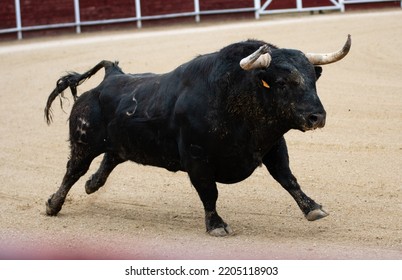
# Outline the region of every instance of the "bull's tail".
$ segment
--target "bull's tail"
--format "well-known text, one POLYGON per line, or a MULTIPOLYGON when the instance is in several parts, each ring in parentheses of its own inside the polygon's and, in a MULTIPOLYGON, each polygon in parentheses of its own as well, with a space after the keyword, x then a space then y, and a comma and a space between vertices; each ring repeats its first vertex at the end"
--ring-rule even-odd
MULTIPOLYGON (((53 102, 57 96, 64 97, 63 93, 65 89, 70 88, 74 101, 77 99, 77 87, 92 76, 98 72, 101 68, 105 68, 106 74, 108 73, 107 69, 113 66, 122 71, 118 67, 118 62, 112 62, 104 60, 88 71, 82 74, 76 73, 77 72, 72 72, 60 78, 56 83, 56 87, 53 91, 49 96, 47 102, 44 112, 45 118, 49 125, 52 121, 52 115, 51 106, 53 102)), ((60 104, 61 108, 63 107, 62 100, 60 97, 60 104)))

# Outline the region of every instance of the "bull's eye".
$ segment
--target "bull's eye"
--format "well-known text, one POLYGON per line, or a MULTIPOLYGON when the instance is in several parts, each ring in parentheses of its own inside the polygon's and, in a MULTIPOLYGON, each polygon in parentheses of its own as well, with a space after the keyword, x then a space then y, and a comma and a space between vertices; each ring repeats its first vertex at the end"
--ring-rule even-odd
POLYGON ((286 87, 286 83, 285 80, 281 79, 277 79, 279 80, 276 80, 276 86, 280 89, 284 89, 286 87))

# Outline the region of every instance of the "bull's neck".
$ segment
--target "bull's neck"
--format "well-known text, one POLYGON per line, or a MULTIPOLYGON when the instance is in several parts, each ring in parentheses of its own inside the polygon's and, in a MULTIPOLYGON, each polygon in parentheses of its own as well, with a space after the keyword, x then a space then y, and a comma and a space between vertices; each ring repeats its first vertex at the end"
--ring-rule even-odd
POLYGON ((246 129, 253 140, 255 146, 265 149, 273 143, 280 139, 290 129, 286 120, 281 119, 276 110, 276 108, 272 107, 263 106, 262 100, 258 98, 258 95, 263 93, 248 92, 244 91, 228 96, 226 106, 226 114, 229 118, 229 122, 233 122, 233 125, 246 129))

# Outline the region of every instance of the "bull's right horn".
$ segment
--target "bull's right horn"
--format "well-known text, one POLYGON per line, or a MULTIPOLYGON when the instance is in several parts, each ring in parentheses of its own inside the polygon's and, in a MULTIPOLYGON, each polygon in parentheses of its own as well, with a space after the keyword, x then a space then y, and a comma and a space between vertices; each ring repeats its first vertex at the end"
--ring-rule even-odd
POLYGON ((240 67, 245 70, 247 71, 259 68, 264 68, 268 67, 271 61, 271 57, 269 53, 268 54, 269 48, 267 44, 266 44, 262 46, 261 46, 258 50, 248 56, 244 58, 240 61, 240 67))
POLYGON ((310 62, 314 65, 321 65, 333 63, 338 61, 345 57, 348 53, 350 49, 351 45, 351 35, 348 35, 348 36, 347 40, 342 49, 336 52, 331 53, 319 54, 307 53, 306 56, 310 62))

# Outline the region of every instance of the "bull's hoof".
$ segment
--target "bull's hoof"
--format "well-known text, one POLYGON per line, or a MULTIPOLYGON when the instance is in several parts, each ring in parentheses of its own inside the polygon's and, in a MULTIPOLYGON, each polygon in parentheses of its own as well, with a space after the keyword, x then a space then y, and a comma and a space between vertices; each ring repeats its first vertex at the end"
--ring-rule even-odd
POLYGON ((87 194, 91 194, 95 192, 100 188, 96 186, 93 182, 93 176, 94 178, 93 174, 87 182, 86 182, 85 186, 85 190, 87 194))
POLYGON ((213 229, 208 231, 208 234, 215 237, 222 237, 226 236, 233 235, 234 232, 233 231, 230 227, 231 226, 226 225, 225 227, 221 227, 213 229))
POLYGON ((327 212, 322 209, 316 209, 311 211, 305 216, 308 221, 314 221, 325 217, 329 215, 327 212))
POLYGON ((46 202, 46 214, 49 216, 56 216, 61 209, 61 206, 56 207, 53 205, 52 204, 52 198, 54 197, 54 193, 46 202))

